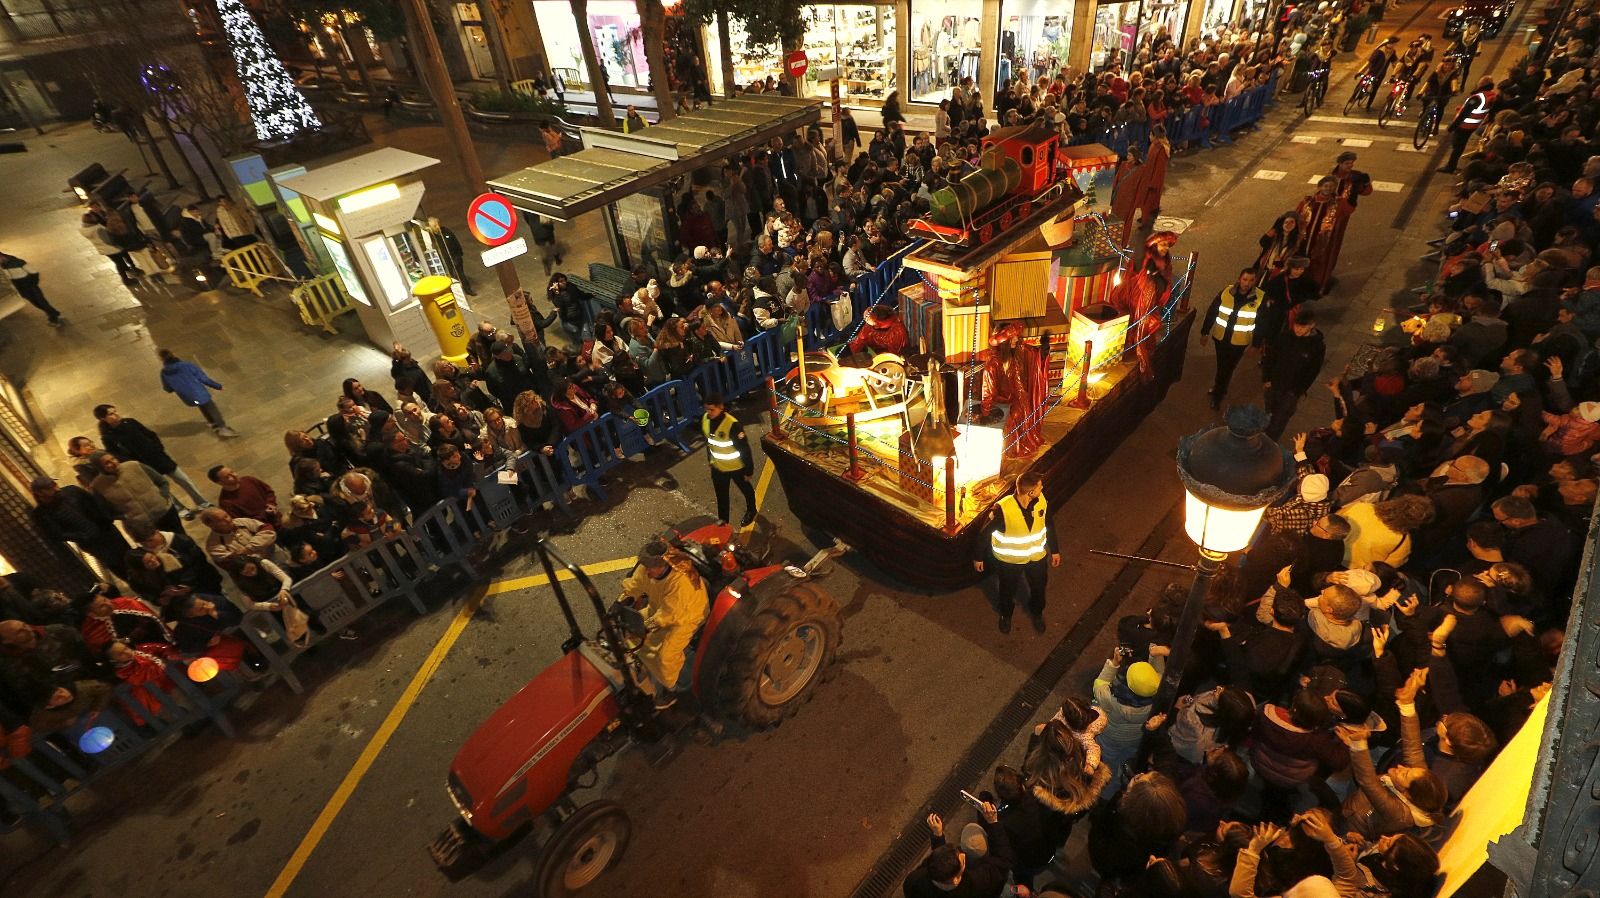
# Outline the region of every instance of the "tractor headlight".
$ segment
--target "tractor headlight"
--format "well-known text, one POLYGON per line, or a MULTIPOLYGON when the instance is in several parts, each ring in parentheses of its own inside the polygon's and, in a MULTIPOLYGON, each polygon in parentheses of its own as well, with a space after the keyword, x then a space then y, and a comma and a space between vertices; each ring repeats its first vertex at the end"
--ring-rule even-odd
POLYGON ((473 821, 472 802, 471 798, 464 786, 457 778, 453 772, 447 777, 447 793, 463 820, 470 825, 473 821))

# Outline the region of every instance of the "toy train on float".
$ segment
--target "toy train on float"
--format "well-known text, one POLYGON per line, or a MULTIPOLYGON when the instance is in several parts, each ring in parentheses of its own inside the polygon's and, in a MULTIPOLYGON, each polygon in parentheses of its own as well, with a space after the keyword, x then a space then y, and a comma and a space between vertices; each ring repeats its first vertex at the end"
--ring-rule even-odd
POLYGON ((929 214, 908 224, 912 234, 951 244, 989 241, 1031 215, 1033 209, 1063 195, 1074 182, 1058 175, 1059 134, 1052 130, 1036 124, 996 130, 984 139, 978 169, 932 194, 929 214))
POLYGON ((975 580, 971 562, 994 504, 1025 469, 1043 474, 1048 502, 1063 502, 1151 411, 1180 376, 1193 315, 1186 302, 1195 260, 1164 257, 1165 282, 1143 276, 1142 254, 1117 243, 1122 224, 1108 217, 1117 156, 1100 145, 1063 146, 1056 130, 1037 124, 994 130, 984 141, 977 169, 932 194, 929 213, 909 224, 909 233, 923 240, 906 252, 899 278, 854 333, 877 328, 856 354, 800 339, 794 369, 775 391, 774 420, 763 444, 797 516, 807 525, 840 536, 886 571, 911 585, 944 591, 975 580), (1131 312, 1153 305, 1157 313, 1136 318, 1131 312))

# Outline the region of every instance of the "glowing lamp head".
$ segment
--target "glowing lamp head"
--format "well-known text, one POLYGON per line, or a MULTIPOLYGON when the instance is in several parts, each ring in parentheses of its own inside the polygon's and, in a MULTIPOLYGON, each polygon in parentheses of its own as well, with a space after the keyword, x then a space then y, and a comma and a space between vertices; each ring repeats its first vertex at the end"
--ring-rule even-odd
POLYGON ((80 750, 86 754, 98 754, 109 748, 115 742, 115 735, 110 728, 103 726, 96 726, 88 729, 79 737, 78 744, 80 750))
POLYGON ((216 677, 219 671, 219 666, 216 660, 210 657, 201 657, 196 659, 188 665, 187 674, 192 681, 198 683, 208 682, 216 677))
POLYGON ((1198 432, 1180 441, 1177 461, 1179 475, 1186 491, 1185 530, 1203 553, 1216 557, 1247 548, 1267 507, 1283 495, 1293 480, 1293 463, 1288 453, 1262 432, 1268 420, 1265 411, 1253 406, 1231 408, 1226 417, 1227 425, 1198 432))

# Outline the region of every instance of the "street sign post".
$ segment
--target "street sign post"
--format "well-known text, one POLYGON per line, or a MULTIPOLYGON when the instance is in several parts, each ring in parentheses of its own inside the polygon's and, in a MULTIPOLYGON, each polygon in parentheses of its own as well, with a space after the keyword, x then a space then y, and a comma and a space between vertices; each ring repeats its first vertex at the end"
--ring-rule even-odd
POLYGON ((792 77, 798 79, 805 75, 808 67, 808 59, 804 50, 795 50, 788 54, 785 59, 786 71, 792 77))
POLYGON ((473 237, 481 243, 492 247, 504 244, 515 238, 518 221, 516 212, 505 198, 495 193, 485 193, 473 200, 469 207, 467 218, 468 228, 473 237))

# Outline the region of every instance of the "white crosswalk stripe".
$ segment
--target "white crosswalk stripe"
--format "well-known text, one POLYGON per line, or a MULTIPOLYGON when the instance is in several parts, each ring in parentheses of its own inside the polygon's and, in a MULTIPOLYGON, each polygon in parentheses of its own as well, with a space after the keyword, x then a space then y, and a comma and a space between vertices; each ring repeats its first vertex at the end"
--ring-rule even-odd
POLYGON ((1282 181, 1286 176, 1288 172, 1273 170, 1259 170, 1252 176, 1256 179, 1274 181, 1282 181))
POLYGON ((1392 182, 1375 180, 1371 182, 1374 191, 1380 192, 1397 193, 1403 190, 1404 184, 1400 182, 1392 182))
POLYGON ((1296 135, 1291 137, 1291 142, 1305 144, 1315 144, 1319 142, 1320 137, 1316 135, 1296 135))
POLYGON ((1370 147, 1374 141, 1368 139, 1352 138, 1344 138, 1340 140, 1341 144, 1348 147, 1363 148, 1370 147))

